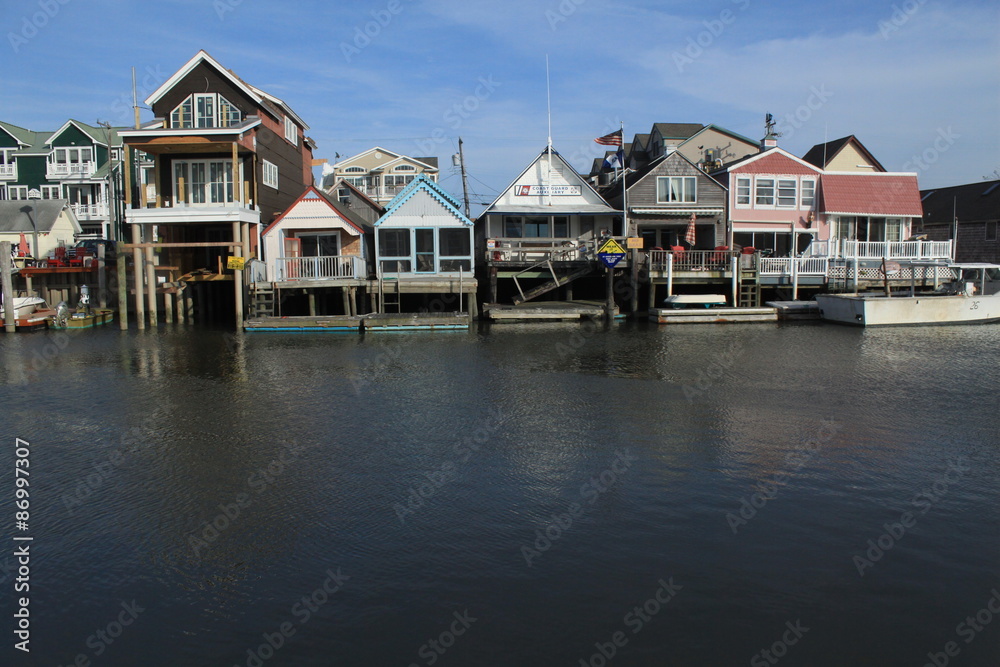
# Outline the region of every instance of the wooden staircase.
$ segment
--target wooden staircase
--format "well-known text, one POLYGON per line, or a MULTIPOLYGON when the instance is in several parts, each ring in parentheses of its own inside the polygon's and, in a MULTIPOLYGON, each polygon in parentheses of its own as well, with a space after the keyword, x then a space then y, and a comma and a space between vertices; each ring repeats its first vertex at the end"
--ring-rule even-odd
POLYGON ((255 283, 251 290, 250 311, 250 317, 273 317, 275 313, 275 291, 271 283, 255 283))
POLYGON ((557 276, 551 262, 547 262, 549 270, 553 277, 553 279, 526 291, 521 290, 519 283, 515 280, 519 290, 520 294, 513 298, 513 304, 518 305, 565 285, 579 278, 590 274, 593 270, 593 264, 589 263, 585 266, 581 267, 574 271, 562 276, 557 276))

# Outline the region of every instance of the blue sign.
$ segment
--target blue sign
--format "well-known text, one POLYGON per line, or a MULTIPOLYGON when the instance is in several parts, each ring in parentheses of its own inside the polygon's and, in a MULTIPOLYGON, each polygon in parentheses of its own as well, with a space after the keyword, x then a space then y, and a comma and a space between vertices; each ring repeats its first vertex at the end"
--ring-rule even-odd
POLYGON ((625 253, 599 253, 598 258, 603 264, 609 268, 613 268, 625 257, 625 253))

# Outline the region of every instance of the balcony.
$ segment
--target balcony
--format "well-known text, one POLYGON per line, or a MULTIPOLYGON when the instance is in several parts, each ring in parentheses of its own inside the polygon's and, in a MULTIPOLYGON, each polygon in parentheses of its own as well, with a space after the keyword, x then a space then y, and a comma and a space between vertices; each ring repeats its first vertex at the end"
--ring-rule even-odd
POLYGON ((359 256, 319 256, 315 257, 279 257, 275 259, 275 282, 341 279, 365 279, 367 275, 367 269, 365 261, 359 256))
POLYGON ((96 170, 97 165, 95 161, 78 163, 74 162, 70 163, 48 163, 46 173, 47 179, 85 178, 91 176, 96 170))
POLYGON ((213 205, 198 205, 168 206, 153 208, 135 208, 126 210, 126 222, 137 224, 183 224, 212 223, 217 224, 239 222, 260 223, 260 211, 254 207, 245 205, 239 201, 227 204, 213 205))
POLYGON ((719 272, 732 271, 732 258, 740 255, 739 251, 721 250, 685 250, 677 252, 666 250, 649 250, 649 271, 666 271, 668 263, 671 259, 667 256, 672 256, 672 266, 672 271, 701 272, 719 272))
POLYGON ((495 243, 495 248, 488 249, 486 259, 490 262, 504 262, 529 263, 547 260, 560 261, 582 261, 594 258, 593 251, 593 241, 570 238, 496 238, 495 243))
POLYGON ((16 164, 0 164, 0 179, 9 180, 13 180, 17 178, 16 164))
POLYGON ((73 211, 78 221, 88 221, 101 219, 105 219, 109 216, 107 204, 71 204, 70 207, 73 211))

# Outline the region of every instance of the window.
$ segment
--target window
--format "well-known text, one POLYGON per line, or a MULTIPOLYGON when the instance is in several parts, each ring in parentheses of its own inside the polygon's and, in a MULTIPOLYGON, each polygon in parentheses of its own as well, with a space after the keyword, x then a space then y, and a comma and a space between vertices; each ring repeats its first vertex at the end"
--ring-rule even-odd
POLYGON ((414 166, 405 164, 394 166, 393 171, 398 172, 415 172, 416 170, 414 166))
POLYGON ((28 196, 28 187, 21 185, 11 185, 7 187, 10 200, 27 200, 28 196))
POLYGON ((548 217, 528 217, 524 219, 523 230, 524 237, 529 238, 547 238, 550 236, 549 231, 549 221, 548 217))
POLYGON ((504 226, 503 236, 509 238, 521 238, 522 234, 522 218, 515 216, 506 216, 503 218, 504 226))
POLYGON ((361 167, 357 166, 352 166, 344 169, 344 173, 364 173, 365 169, 361 167))
POLYGON ((767 179, 758 178, 756 181, 756 191, 755 204, 758 206, 774 206, 774 179, 766 178, 767 179))
POLYGON ((415 176, 411 175, 385 175, 383 178, 384 184, 386 188, 394 188, 397 193, 402 187, 414 180, 415 176))
POLYGON ((471 255, 471 244, 469 231, 465 228, 459 229, 441 229, 439 232, 439 241, 440 255, 443 257, 467 257, 471 255))
POLYGON ((57 185, 42 185, 40 189, 41 189, 42 199, 60 199, 60 187, 57 185))
POLYGON ((751 181, 750 177, 738 177, 736 181, 736 205, 750 206, 751 181))
POLYGON ((284 128, 285 138, 294 145, 297 145, 297 140, 298 136, 297 132, 297 128, 294 122, 290 118, 286 116, 284 120, 284 128))
POLYGON ((365 177, 347 177, 343 180, 360 189, 363 189, 365 185, 365 177))
POLYGON ((557 238, 565 238, 569 237, 569 218, 564 216, 555 216, 553 219, 553 236, 557 238))
POLYGON ((902 241, 904 222, 902 218, 887 218, 885 222, 885 240, 889 242, 897 242, 902 241))
POLYGON ((795 207, 797 202, 797 184, 795 179, 778 179, 777 205, 781 207, 795 207))
POLYGON ((49 166, 48 173, 59 176, 66 175, 88 174, 94 169, 93 158, 93 149, 89 147, 81 148, 55 148, 49 156, 48 161, 49 166))
POLYGON ((398 257, 409 258, 410 254, 410 230, 406 229, 383 229, 379 231, 379 255, 383 258, 394 258, 398 257))
POLYGON ((222 161, 201 160, 174 162, 174 196, 178 204, 209 205, 227 204, 233 202, 233 173, 231 161, 222 161))
POLYGON ((696 202, 696 185, 697 179, 694 177, 658 177, 657 182, 657 201, 661 203, 692 203, 696 202))
POLYGON ((997 226, 998 224, 995 220, 990 222, 986 222, 985 224, 984 241, 991 241, 995 242, 997 239, 997 226))
POLYGON ((815 202, 815 179, 802 179, 801 184, 801 203, 800 208, 805 209, 812 209, 815 202))
POLYGON ((242 121, 242 112, 222 95, 211 93, 196 93, 186 97, 170 114, 170 128, 206 128, 229 127, 237 125, 242 121))
POLYGON ((264 185, 276 189, 278 188, 278 169, 276 165, 262 159, 263 173, 263 177, 262 181, 264 185))
POLYGON ((856 239, 856 231, 857 233, 856 221, 854 217, 835 217, 832 222, 832 237, 838 239, 856 239))

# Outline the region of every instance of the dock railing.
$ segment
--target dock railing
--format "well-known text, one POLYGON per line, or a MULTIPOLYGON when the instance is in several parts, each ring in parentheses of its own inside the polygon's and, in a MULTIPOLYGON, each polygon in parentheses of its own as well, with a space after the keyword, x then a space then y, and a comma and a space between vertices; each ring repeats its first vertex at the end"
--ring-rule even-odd
POLYGON ((575 261, 587 258, 586 254, 593 245, 593 239, 559 238, 495 238, 495 248, 487 248, 487 261, 517 262, 543 262, 559 255, 559 261, 575 261))
POLYGON ((311 280, 344 279, 364 279, 367 273, 364 260, 357 256, 319 256, 315 257, 280 257, 275 259, 276 281, 311 280))
POLYGON ((686 250, 682 252, 674 252, 670 250, 648 250, 649 270, 654 271, 665 271, 667 267, 667 255, 673 255, 673 271, 730 271, 732 264, 732 258, 739 255, 738 251, 726 250, 686 250))
POLYGON ((794 275, 805 276, 827 276, 829 268, 829 257, 761 257, 758 261, 758 271, 760 276, 776 276, 789 277, 794 275))

